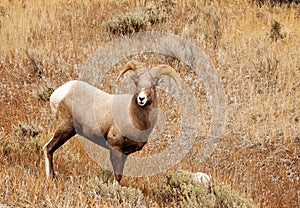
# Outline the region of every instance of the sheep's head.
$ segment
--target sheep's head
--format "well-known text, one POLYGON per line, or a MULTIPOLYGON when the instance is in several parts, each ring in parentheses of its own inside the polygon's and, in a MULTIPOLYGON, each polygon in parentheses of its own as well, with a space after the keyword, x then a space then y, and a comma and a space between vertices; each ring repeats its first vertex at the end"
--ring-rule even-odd
POLYGON ((171 67, 167 65, 158 65, 150 69, 146 69, 142 67, 142 66, 139 62, 135 61, 129 61, 124 67, 117 79, 117 80, 127 72, 130 71, 134 71, 135 73, 133 77, 136 88, 135 97, 136 95, 136 101, 138 105, 142 107, 148 105, 153 104, 151 103, 155 100, 156 93, 155 89, 162 75, 167 75, 174 79, 179 86, 180 84, 180 78, 176 71, 171 67))

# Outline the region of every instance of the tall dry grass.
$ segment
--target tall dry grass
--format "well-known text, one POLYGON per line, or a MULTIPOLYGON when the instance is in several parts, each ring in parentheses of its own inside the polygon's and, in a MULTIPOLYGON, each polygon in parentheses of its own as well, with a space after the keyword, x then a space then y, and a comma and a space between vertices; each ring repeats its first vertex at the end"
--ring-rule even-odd
MULTIPOLYGON (((300 201, 300 81, 300 35, 299 6, 295 5, 260 6, 250 1, 230 1, 226 0, 200 1, 179 0, 170 4, 171 12, 169 16, 164 22, 148 26, 142 29, 168 32, 186 37, 206 53, 214 64, 216 73, 224 86, 226 97, 226 121, 219 150, 214 153, 205 164, 197 156, 201 149, 201 144, 195 145, 187 157, 168 172, 173 172, 180 167, 192 171, 203 171, 212 174, 216 184, 226 184, 250 197, 260 207, 300 207, 300 201)), ((15 1, 3 0, 0 4, 0 106, 1 123, 0 140, 0 191, 0 203, 24 207, 40 206, 53 207, 109 206, 166 206, 151 190, 164 189, 163 174, 147 178, 135 178, 125 177, 123 184, 138 189, 133 192, 135 197, 122 198, 128 193, 120 187, 113 192, 95 179, 99 174, 99 167, 89 159, 76 140, 72 140, 62 147, 55 156, 55 162, 59 177, 54 183, 45 183, 44 166, 41 147, 51 136, 55 127, 49 109, 47 98, 54 88, 67 81, 78 77, 79 70, 90 54, 96 51, 105 43, 117 37, 107 31, 102 24, 124 13, 140 11, 147 7, 147 2, 142 0, 106 1, 39 1, 35 0, 15 1), (33 124, 33 128, 40 126, 44 129, 43 133, 35 137, 28 135, 27 124, 33 124), (106 190, 107 195, 99 190, 106 190)), ((204 131, 209 130, 209 115, 205 115, 208 109, 202 89, 194 93, 202 103, 199 108, 204 131)), ((201 87, 197 79, 188 84, 201 87)), ((181 73, 183 77, 187 74, 183 67, 181 73)), ((151 143, 145 151, 151 151, 151 143)))

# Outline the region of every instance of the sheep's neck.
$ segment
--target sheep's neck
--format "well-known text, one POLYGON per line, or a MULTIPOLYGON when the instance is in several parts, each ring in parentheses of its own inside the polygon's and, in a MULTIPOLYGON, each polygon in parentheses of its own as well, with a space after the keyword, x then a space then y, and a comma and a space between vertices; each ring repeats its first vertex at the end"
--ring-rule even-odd
POLYGON ((132 98, 131 102, 130 115, 131 113, 132 122, 135 128, 136 128, 142 131, 152 129, 155 123, 156 119, 154 116, 152 120, 151 110, 152 111, 154 107, 155 108, 157 107, 156 98, 156 94, 154 97, 153 102, 142 107, 137 104, 136 100, 137 96, 136 95, 132 98))

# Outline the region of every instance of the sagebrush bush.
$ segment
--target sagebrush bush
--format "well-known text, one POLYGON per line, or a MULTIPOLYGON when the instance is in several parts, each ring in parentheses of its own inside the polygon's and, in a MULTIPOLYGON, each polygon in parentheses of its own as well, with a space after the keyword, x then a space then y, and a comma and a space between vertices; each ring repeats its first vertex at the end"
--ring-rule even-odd
POLYGON ((253 202, 246 198, 240 193, 237 191, 233 190, 228 186, 218 185, 211 190, 209 190, 201 184, 194 181, 189 173, 185 171, 178 171, 174 173, 166 174, 162 182, 160 183, 161 187, 152 189, 152 193, 157 202, 158 201, 163 202, 163 206, 168 206, 172 205, 182 207, 199 207, 208 208, 219 207, 226 208, 239 207, 252 208, 256 207, 253 202))
MULTIPOLYGON (((147 199, 140 190, 128 187, 122 186, 117 183, 104 183, 101 179, 97 178, 94 184, 90 188, 94 190, 95 198, 100 198, 103 200, 111 202, 113 204, 121 204, 126 207, 145 207, 149 203, 149 199, 147 199)), ((151 204, 155 206, 155 203, 151 204)))
POLYGON ((41 85, 43 86, 39 86, 37 90, 35 95, 37 96, 37 99, 43 102, 49 102, 50 97, 51 95, 54 91, 55 90, 51 87, 47 85, 41 85))
POLYGON ((169 15, 168 8, 164 6, 156 6, 152 4, 148 6, 144 9, 145 10, 134 12, 130 12, 116 17, 111 20, 105 22, 101 25, 109 32, 113 34, 119 34, 124 35, 145 30, 147 27, 152 25, 164 22, 168 17, 169 15))
POLYGON ((18 135, 18 136, 22 138, 25 137, 35 137, 41 133, 42 133, 44 129, 40 126, 33 124, 28 124, 19 122, 17 125, 13 125, 12 128, 13 128, 13 132, 18 135))
POLYGON ((192 204, 197 205, 201 203, 201 196, 206 194, 206 192, 205 188, 196 183, 192 180, 191 176, 185 173, 178 172, 171 174, 167 174, 162 182, 162 186, 158 189, 154 189, 153 192, 154 196, 158 198, 159 200, 157 201, 162 201, 165 205, 171 203, 178 203, 183 207, 187 204, 192 204))
POLYGON ((103 22, 103 26, 107 29, 107 31, 113 34, 123 34, 121 35, 130 34, 136 32, 138 32, 146 28, 148 23, 146 19, 145 20, 145 16, 140 13, 136 12, 138 13, 127 13, 123 15, 115 17, 115 18, 111 20, 104 23, 103 22))
POLYGON ((281 5, 284 4, 289 4, 294 3, 299 4, 300 2, 300 0, 254 0, 257 2, 261 5, 262 5, 266 4, 264 5, 275 6, 277 4, 281 5))
POLYGON ((233 189, 229 186, 225 185, 219 185, 214 188, 215 195, 214 202, 214 206, 212 207, 221 208, 230 208, 234 207, 239 208, 253 208, 257 206, 250 200, 244 196, 239 192, 235 190, 231 190, 233 189))

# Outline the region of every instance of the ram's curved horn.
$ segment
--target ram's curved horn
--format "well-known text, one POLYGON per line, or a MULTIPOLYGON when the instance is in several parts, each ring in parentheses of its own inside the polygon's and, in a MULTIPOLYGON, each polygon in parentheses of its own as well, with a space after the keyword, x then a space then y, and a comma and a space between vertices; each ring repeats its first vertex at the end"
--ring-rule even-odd
POLYGON ((161 64, 163 65, 158 65, 151 69, 151 73, 153 76, 154 77, 159 77, 163 75, 167 75, 174 79, 174 80, 180 88, 181 84, 181 79, 179 75, 174 68, 170 67, 172 66, 165 65, 161 64))
POLYGON ((123 76, 126 72, 131 70, 134 71, 138 70, 142 68, 142 66, 138 61, 132 60, 134 61, 130 61, 124 65, 126 66, 123 67, 123 69, 117 78, 117 82, 119 80, 121 76, 123 76))

